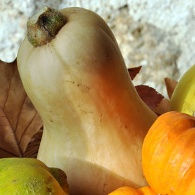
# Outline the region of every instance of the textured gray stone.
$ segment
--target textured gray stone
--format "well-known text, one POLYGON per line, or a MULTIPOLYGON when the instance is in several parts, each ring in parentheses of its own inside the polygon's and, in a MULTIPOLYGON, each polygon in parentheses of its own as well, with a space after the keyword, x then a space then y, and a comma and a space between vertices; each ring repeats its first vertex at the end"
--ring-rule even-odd
POLYGON ((130 0, 128 1, 131 6, 130 10, 130 14, 135 20, 139 20, 142 22, 146 22, 154 25, 160 29, 168 33, 170 37, 175 43, 181 52, 180 56, 176 62, 179 73, 179 75, 183 74, 185 70, 195 63, 195 53, 193 48, 195 48, 195 0, 165 0, 167 1, 161 0, 141 0, 143 1, 135 0, 130 0))

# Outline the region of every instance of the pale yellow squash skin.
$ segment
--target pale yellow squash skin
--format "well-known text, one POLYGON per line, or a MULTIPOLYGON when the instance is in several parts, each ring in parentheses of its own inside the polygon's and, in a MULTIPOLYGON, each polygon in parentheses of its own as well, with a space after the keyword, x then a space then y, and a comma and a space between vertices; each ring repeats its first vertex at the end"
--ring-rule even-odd
POLYGON ((64 189, 67 191, 63 191, 63 190, 60 185, 54 177, 50 172, 50 168, 49 168, 44 164, 40 161, 36 159, 26 158, 4 158, 0 159, 0 194, 3 195, 68 195, 67 189, 67 185, 64 189))
POLYGON ((60 11, 67 17, 67 22, 50 43, 40 47, 33 47, 26 38, 19 49, 18 58, 18 65, 19 71, 25 90, 41 116, 44 124, 44 131, 38 155, 38 158, 48 165, 58 167, 64 170, 67 175, 68 181, 70 188, 70 194, 89 195, 103 195, 108 193, 120 186, 129 185, 136 187, 145 185, 146 183, 142 173, 141 162, 141 150, 143 139, 152 123, 156 119, 156 115, 143 103, 132 84, 116 41, 111 31, 102 19, 94 13, 87 10, 76 8, 67 8, 60 11))
POLYGON ((193 65, 186 71, 179 81, 173 93, 170 101, 171 105, 171 110, 173 110, 195 116, 195 65, 193 65))

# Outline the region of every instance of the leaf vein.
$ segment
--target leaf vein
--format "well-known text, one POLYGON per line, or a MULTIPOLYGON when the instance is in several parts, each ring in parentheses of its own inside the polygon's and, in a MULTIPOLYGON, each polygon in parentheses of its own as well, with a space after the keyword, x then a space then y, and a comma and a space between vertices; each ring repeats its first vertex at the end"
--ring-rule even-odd
POLYGON ((22 140, 23 137, 28 129, 28 128, 32 123, 33 122, 35 117, 36 117, 37 113, 37 110, 34 115, 27 126, 26 127, 23 132, 20 138, 19 143, 20 144, 22 140))
POLYGON ((16 72, 16 69, 14 70, 9 82, 7 95, 6 96, 4 104, 2 108, 3 112, 5 109, 5 108, 9 95, 11 87, 11 84, 13 79, 16 72))

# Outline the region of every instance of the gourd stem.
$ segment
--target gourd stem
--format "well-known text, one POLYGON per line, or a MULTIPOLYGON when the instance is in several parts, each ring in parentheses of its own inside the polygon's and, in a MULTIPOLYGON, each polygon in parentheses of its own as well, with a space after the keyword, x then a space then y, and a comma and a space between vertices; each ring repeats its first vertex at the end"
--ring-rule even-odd
POLYGON ((56 36, 59 31, 66 23, 66 19, 64 15, 60 12, 54 9, 48 8, 50 7, 45 7, 36 14, 29 19, 27 23, 27 36, 30 43, 35 47, 41 46, 46 44, 52 40, 56 36))

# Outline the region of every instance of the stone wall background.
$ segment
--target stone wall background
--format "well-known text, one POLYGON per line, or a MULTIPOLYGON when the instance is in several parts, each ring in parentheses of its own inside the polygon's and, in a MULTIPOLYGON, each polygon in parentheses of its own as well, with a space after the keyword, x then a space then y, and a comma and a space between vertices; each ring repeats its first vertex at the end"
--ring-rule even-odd
POLYGON ((110 27, 115 35, 125 60, 127 67, 132 67, 142 65, 143 67, 140 73, 136 78, 134 82, 137 84, 143 83, 156 88, 157 90, 165 95, 164 78, 167 77, 171 77, 178 80, 187 69, 195 63, 195 0, 107 0, 0 0, 0 59, 7 62, 13 61, 16 57, 19 45, 25 35, 27 19, 39 9, 46 5, 55 8, 62 8, 72 6, 84 7, 96 12, 103 17, 110 27))

